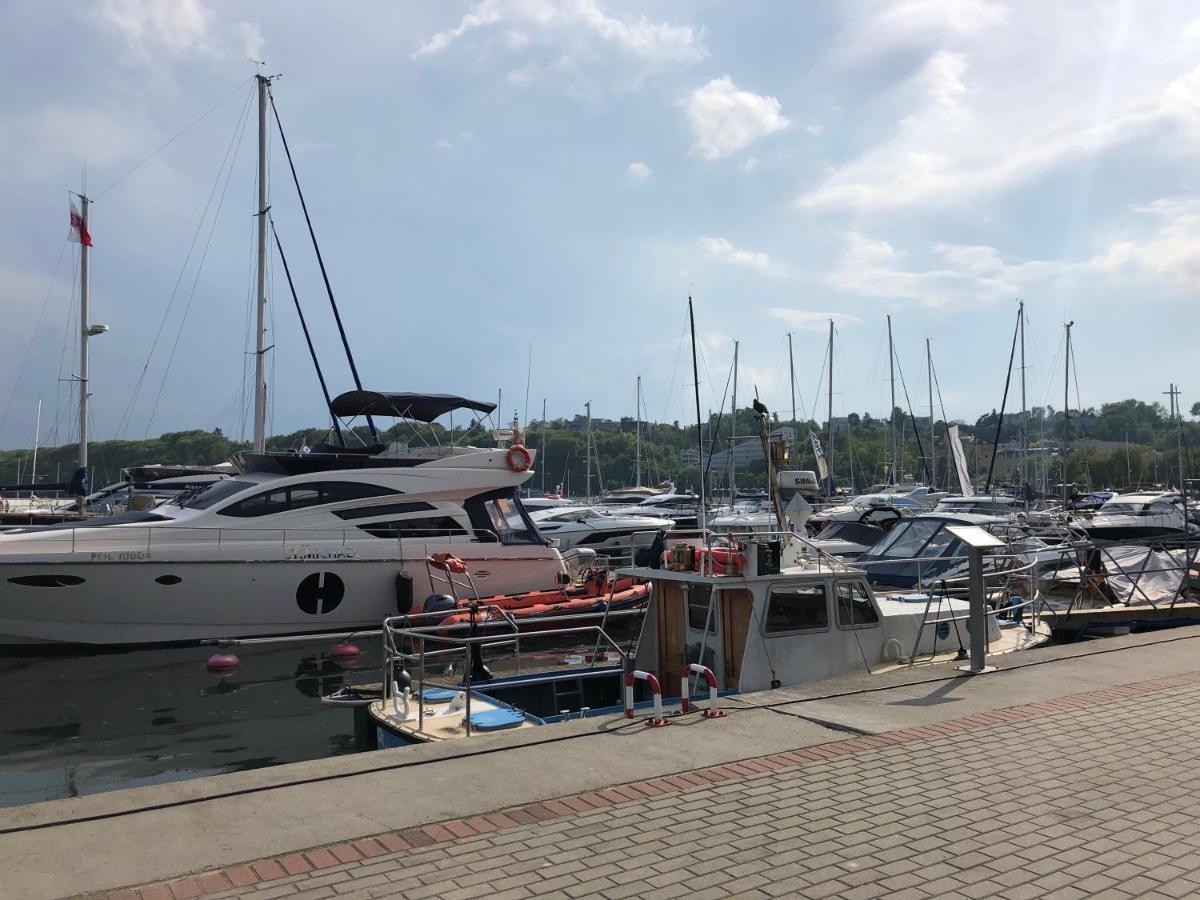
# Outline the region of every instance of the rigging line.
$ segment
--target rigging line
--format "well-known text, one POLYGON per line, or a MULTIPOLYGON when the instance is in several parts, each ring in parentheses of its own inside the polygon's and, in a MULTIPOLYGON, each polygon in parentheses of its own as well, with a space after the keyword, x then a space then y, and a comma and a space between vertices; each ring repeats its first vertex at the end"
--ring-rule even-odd
POLYGON ((670 421, 670 407, 679 371, 680 362, 687 335, 688 319, 685 311, 679 339, 677 343, 677 353, 671 377, 668 383, 669 387, 661 418, 665 421, 670 421))
POLYGON ((1009 361, 1001 407, 999 413, 993 443, 991 459, 989 463, 987 478, 985 484, 984 495, 990 495, 1003 422, 1011 380, 1013 364, 1014 363, 1018 336, 1021 323, 1019 319, 1014 329, 1009 361))
POLYGON ((67 395, 66 400, 70 402, 70 386, 71 382, 63 377, 66 366, 66 350, 70 340, 71 328, 75 306, 75 290, 77 282, 79 259, 76 255, 73 262, 71 284, 67 307, 67 316, 64 324, 62 346, 60 352, 59 365, 56 382, 56 402, 54 426, 54 444, 61 447, 64 442, 59 441, 59 426, 64 414, 63 394, 65 389, 67 395))
MULTIPOLYGON (((725 400, 728 396, 730 382, 731 382, 733 369, 731 365, 715 424, 710 422, 711 429, 710 433, 709 450, 707 463, 704 470, 704 478, 706 483, 711 471, 713 453, 723 416, 725 400)), ((732 442, 729 449, 732 454, 732 442)))
POLYGON ((178 293, 218 188, 231 151, 240 132, 244 130, 246 118, 249 111, 252 94, 248 93, 227 146, 204 208, 198 222, 153 339, 142 370, 131 393, 124 411, 118 423, 115 435, 118 439, 122 438, 132 423, 132 417, 165 325, 174 306, 178 293))
POLYGON ((820 393, 820 386, 824 381, 826 370, 826 366, 828 363, 828 351, 822 356, 822 366, 819 372, 818 379, 818 387, 814 395, 814 399, 809 412, 809 422, 815 422, 816 406, 819 401, 820 393))
POLYGON ((239 91, 253 80, 253 76, 243 81, 206 111, 144 159, 92 198, 95 201, 106 194, 134 173, 219 108, 239 91))
POLYGON ((170 372, 196 291, 208 254, 234 169, 234 165, 246 130, 244 118, 242 130, 237 134, 236 144, 233 146, 223 187, 211 219, 209 230, 183 311, 173 346, 165 367, 156 397, 146 426, 146 437, 149 437, 150 430, 170 372))
MULTIPOLYGON (((351 350, 315 233, 290 150, 275 103, 273 95, 268 82, 267 92, 276 123, 278 132, 288 163, 297 192, 328 297, 357 390, 364 390, 351 350)), ((366 418, 373 440, 378 441, 378 434, 372 416, 366 418)))
POLYGON ((12 386, 8 403, 0 420, 0 432, 2 432, 10 413, 35 343, 37 334, 40 329, 60 271, 65 252, 69 242, 64 240, 59 252, 50 282, 42 301, 36 321, 34 325, 15 381, 12 386))
MULTIPOLYGON (((304 336, 326 403, 327 407, 331 409, 331 398, 319 361, 294 285, 288 264, 272 217, 268 214, 268 220, 279 256, 304 336)), ((337 417, 331 414, 334 430, 342 447, 346 446, 337 417)))
POLYGON ((918 455, 925 473, 927 484, 931 482, 928 459, 924 453, 920 432, 916 422, 898 354, 894 354, 895 358, 897 371, 900 376, 901 383, 908 410, 908 416, 916 439, 918 455))

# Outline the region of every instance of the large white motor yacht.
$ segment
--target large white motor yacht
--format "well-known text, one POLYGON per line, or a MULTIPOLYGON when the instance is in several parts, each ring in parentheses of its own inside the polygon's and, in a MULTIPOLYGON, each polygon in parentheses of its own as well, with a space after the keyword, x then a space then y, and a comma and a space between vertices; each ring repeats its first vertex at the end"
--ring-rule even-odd
POLYGON ((1187 538, 1195 540, 1200 532, 1186 514, 1182 498, 1178 492, 1159 493, 1133 493, 1114 496, 1102 505, 1092 518, 1079 523, 1089 537, 1098 540, 1136 540, 1181 541, 1187 538))
MULTIPOLYGON (((554 588, 565 575, 561 554, 548 545, 522 507, 516 491, 531 475, 532 449, 372 446, 354 450, 322 445, 307 453, 237 453, 237 476, 172 499, 152 509, 41 530, 21 529, 0 534, 0 643, 136 644, 373 628, 410 598, 417 612, 428 595, 446 592, 444 583, 430 574, 424 560, 433 552, 448 551, 467 562, 481 595, 554 588)), ((458 397, 354 391, 333 400, 333 415, 389 415, 429 422, 454 408, 490 412, 495 406, 458 397)))

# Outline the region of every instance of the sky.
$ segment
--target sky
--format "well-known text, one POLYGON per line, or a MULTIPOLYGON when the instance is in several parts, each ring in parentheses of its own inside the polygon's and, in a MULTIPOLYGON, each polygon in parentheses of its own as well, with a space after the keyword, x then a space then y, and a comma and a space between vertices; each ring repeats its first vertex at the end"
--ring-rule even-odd
MULTIPOLYGON (((927 410, 926 338, 946 415, 970 420, 1001 405, 1018 299, 1027 303, 1027 400, 1062 408, 1064 322, 1074 321, 1073 408, 1131 397, 1162 401, 1170 383, 1181 384, 1184 410, 1200 395, 1190 363, 1197 336, 1194 299, 1200 256, 1200 9, 1190 2, 1043 3, 991 0, 848 0, 820 3, 500 0, 341 4, 183 0, 8 0, 0 19, 0 447, 30 446, 39 426, 42 444, 74 441, 78 245, 67 242, 69 191, 92 196, 91 319, 112 329, 91 342, 92 439, 135 438, 194 427, 250 435, 256 123, 252 78, 263 60, 364 386, 370 389, 445 392, 502 402, 503 418, 573 417, 590 400, 594 417, 634 416, 640 374, 646 419, 694 420, 686 298, 695 298, 702 407, 721 406, 739 341, 738 405, 754 395, 790 418, 787 332, 792 332, 798 415, 824 418, 828 320, 835 320, 834 415, 889 410, 886 316, 892 316, 901 404, 927 410)), ((271 133, 271 213, 333 393, 353 387, 279 140, 271 133)), ((277 251, 272 248, 269 323, 270 433, 282 433, 328 421, 277 251)))

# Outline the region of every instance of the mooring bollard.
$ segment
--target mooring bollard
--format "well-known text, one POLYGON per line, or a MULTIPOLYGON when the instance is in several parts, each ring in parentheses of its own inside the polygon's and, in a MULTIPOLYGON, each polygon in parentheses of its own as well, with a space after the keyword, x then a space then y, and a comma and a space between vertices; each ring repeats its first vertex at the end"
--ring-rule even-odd
POLYGON ((689 681, 692 673, 701 674, 705 677, 709 688, 709 708, 702 711, 702 716, 706 718, 725 717, 725 713, 719 709, 717 679, 711 669, 700 664, 691 664, 684 667, 682 672, 681 705, 681 712, 686 715, 691 709, 689 681))
POLYGON ((652 692, 654 703, 654 714, 646 723, 653 727, 659 727, 671 724, 663 717, 662 694, 660 684, 656 676, 651 673, 639 670, 633 670, 626 675, 625 688, 625 718, 634 719, 634 684, 636 680, 646 680, 652 692))

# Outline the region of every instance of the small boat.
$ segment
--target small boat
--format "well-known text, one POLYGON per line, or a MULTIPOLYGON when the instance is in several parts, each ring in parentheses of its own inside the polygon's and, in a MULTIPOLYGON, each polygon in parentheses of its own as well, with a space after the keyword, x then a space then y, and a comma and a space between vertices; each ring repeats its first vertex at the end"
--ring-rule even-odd
POLYGON ((486 734, 532 727, 545 724, 543 720, 484 694, 471 692, 468 700, 468 691, 431 686, 414 695, 410 691, 387 699, 382 698, 372 701, 367 709, 378 730, 378 744, 380 748, 441 741, 466 737, 470 734, 486 734))

